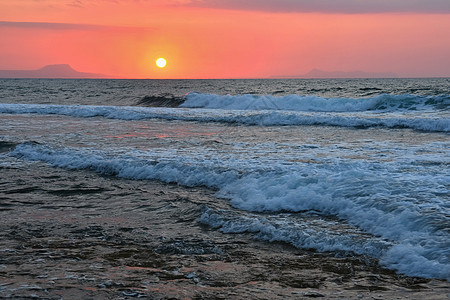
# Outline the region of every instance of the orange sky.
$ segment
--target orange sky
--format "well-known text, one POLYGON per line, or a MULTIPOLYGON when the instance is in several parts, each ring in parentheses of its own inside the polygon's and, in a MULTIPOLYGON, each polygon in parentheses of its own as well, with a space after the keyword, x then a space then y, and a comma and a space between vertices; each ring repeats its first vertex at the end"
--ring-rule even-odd
POLYGON ((215 0, 0 0, 0 69, 36 69, 49 64, 69 64, 78 71, 108 74, 130 78, 264 78, 272 76, 293 76, 306 73, 314 68, 330 71, 341 71, 394 72, 403 77, 450 76, 450 1, 432 0, 422 1, 430 4, 405 9, 401 5, 405 0, 389 0, 396 5, 377 6, 377 3, 389 3, 384 0, 366 0, 367 6, 357 6, 357 0, 343 0, 343 7, 332 7, 333 0, 318 0, 324 7, 311 7, 304 0, 263 0, 255 1, 215 0), (165 69, 156 68, 155 60, 162 56, 169 61, 165 69))

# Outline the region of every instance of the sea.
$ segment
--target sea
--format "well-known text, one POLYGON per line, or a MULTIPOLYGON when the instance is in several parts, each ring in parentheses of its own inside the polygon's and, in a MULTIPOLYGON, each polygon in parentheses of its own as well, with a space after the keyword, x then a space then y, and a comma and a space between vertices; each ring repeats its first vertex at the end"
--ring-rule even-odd
MULTIPOLYGON (((138 181, 155 181, 189 187, 202 187, 214 193, 216 203, 196 203, 202 211, 196 222, 232 239, 234 234, 245 233, 266 244, 285 243, 300 249, 310 249, 343 257, 356 256, 373 258, 383 267, 408 276, 450 280, 450 78, 431 78, 426 79, 285 79, 183 80, 41 79, 0 79, 0 170, 13 167, 26 173, 35 165, 44 164, 58 176, 60 170, 82 171, 110 178, 121 178, 138 181)), ((33 186, 33 181, 22 184, 33 186)))

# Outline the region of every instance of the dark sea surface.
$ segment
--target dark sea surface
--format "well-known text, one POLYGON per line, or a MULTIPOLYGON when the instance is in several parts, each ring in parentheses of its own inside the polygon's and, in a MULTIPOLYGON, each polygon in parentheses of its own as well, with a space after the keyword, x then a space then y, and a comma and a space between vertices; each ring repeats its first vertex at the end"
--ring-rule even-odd
MULTIPOLYGON (((226 274, 221 286, 233 285, 239 276, 250 282, 257 280, 249 275, 257 269, 267 285, 258 290, 277 290, 267 272, 254 259, 272 261, 275 256, 291 263, 286 272, 307 267, 296 265, 292 257, 309 256, 323 272, 333 272, 323 265, 323 257, 340 271, 336 272, 344 282, 355 282, 354 271, 344 271, 336 267, 342 263, 388 277, 385 281, 398 286, 411 287, 415 281, 439 279, 446 286, 450 277, 450 134, 450 78, 425 79, 253 80, 98 80, 0 79, 0 209, 2 232, 0 267, 0 297, 29 296, 64 296, 63 292, 47 293, 59 280, 88 281, 95 287, 85 293, 110 297, 106 291, 116 284, 114 277, 95 257, 100 256, 114 266, 122 266, 117 281, 140 266, 161 280, 163 273, 178 284, 187 281, 196 285, 189 297, 202 296, 201 286, 220 286, 194 270, 175 265, 176 256, 185 261, 201 255, 205 261, 226 261, 225 257, 238 257, 237 250, 253 254, 236 264, 243 268, 226 274), (42 287, 37 281, 27 285, 27 273, 41 268, 42 287), (82 279, 83 270, 76 270, 77 261, 89 261, 87 269, 97 274, 82 279), (147 266, 136 263, 146 251, 153 254, 147 266), (106 250, 126 244, 134 247, 130 250, 106 250), (90 244, 96 246, 91 255, 81 252, 90 244), (256 243, 251 250, 238 248, 247 243, 256 243), (60 264, 57 272, 49 259, 60 264), (168 257, 174 260, 161 266, 168 257)), ((156 283, 147 278, 139 282, 141 290, 123 284, 114 287, 125 297, 171 294, 151 289, 156 283)), ((320 290, 324 283, 318 278, 314 283, 304 284, 279 296, 288 297, 307 288, 320 290)), ((292 277, 275 282, 293 288, 292 277)))

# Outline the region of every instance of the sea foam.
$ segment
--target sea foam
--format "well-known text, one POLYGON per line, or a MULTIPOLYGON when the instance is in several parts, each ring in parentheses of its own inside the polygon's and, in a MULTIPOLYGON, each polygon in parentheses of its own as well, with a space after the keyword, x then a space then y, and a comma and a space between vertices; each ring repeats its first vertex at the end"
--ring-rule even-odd
POLYGON ((193 93, 190 93, 185 96, 186 100, 180 107, 217 109, 238 110, 280 110, 314 112, 350 112, 373 111, 392 111, 425 110, 447 110, 450 106, 450 95, 427 96, 407 95, 380 95, 369 98, 326 98, 315 96, 287 95, 278 97, 270 95, 224 95, 193 93))
POLYGON ((174 156, 159 152, 157 156, 136 151, 118 154, 95 150, 51 147, 32 143, 24 143, 17 146, 9 155, 22 159, 47 162, 53 166, 71 169, 88 169, 99 173, 134 179, 154 179, 189 186, 206 186, 218 189, 217 197, 229 199, 234 207, 251 212, 293 212, 312 211, 325 216, 336 216, 350 225, 379 238, 355 243, 347 235, 341 238, 337 235, 324 233, 314 236, 314 232, 299 234, 297 225, 285 227, 276 222, 269 222, 262 218, 231 219, 210 210, 203 213, 200 221, 226 232, 251 232, 263 239, 274 241, 284 241, 299 247, 311 247, 324 251, 349 251, 379 258, 382 264, 410 276, 432 277, 450 280, 450 268, 447 226, 446 207, 445 199, 440 196, 446 193, 446 185, 450 179, 445 173, 407 175, 397 164, 376 164, 365 162, 302 165, 302 167, 278 165, 269 169, 251 165, 251 172, 241 170, 246 164, 238 159, 212 160, 198 152, 195 156, 174 156))
POLYGON ((450 132, 450 118, 446 115, 436 117, 433 113, 429 114, 391 113, 372 113, 364 112, 360 113, 352 112, 310 112, 259 110, 239 110, 205 109, 161 108, 133 107, 109 106, 67 105, 12 104, 4 104, 0 105, 0 113, 13 114, 61 115, 84 118, 101 117, 112 119, 133 120, 156 119, 202 122, 216 122, 234 124, 266 126, 288 125, 292 126, 311 125, 331 126, 361 128, 379 127, 392 128, 406 128, 424 131, 450 132))

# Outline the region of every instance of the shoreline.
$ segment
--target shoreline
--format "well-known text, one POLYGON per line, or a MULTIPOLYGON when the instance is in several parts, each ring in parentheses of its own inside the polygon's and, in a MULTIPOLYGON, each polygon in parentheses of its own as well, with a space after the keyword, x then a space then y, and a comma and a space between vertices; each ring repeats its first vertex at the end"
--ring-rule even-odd
POLYGON ((165 299, 173 298, 240 299, 322 298, 331 299, 449 299, 450 288, 447 281, 407 277, 382 268, 375 261, 362 257, 336 257, 332 254, 300 249, 281 243, 272 243, 256 240, 249 234, 224 234, 197 222, 204 205, 227 206, 227 201, 214 198, 214 191, 202 188, 189 188, 153 181, 136 181, 98 175, 87 171, 71 171, 53 168, 37 162, 24 168, 0 166, 0 254, 0 298, 73 299, 87 298, 104 299, 130 299, 134 298, 165 299))

